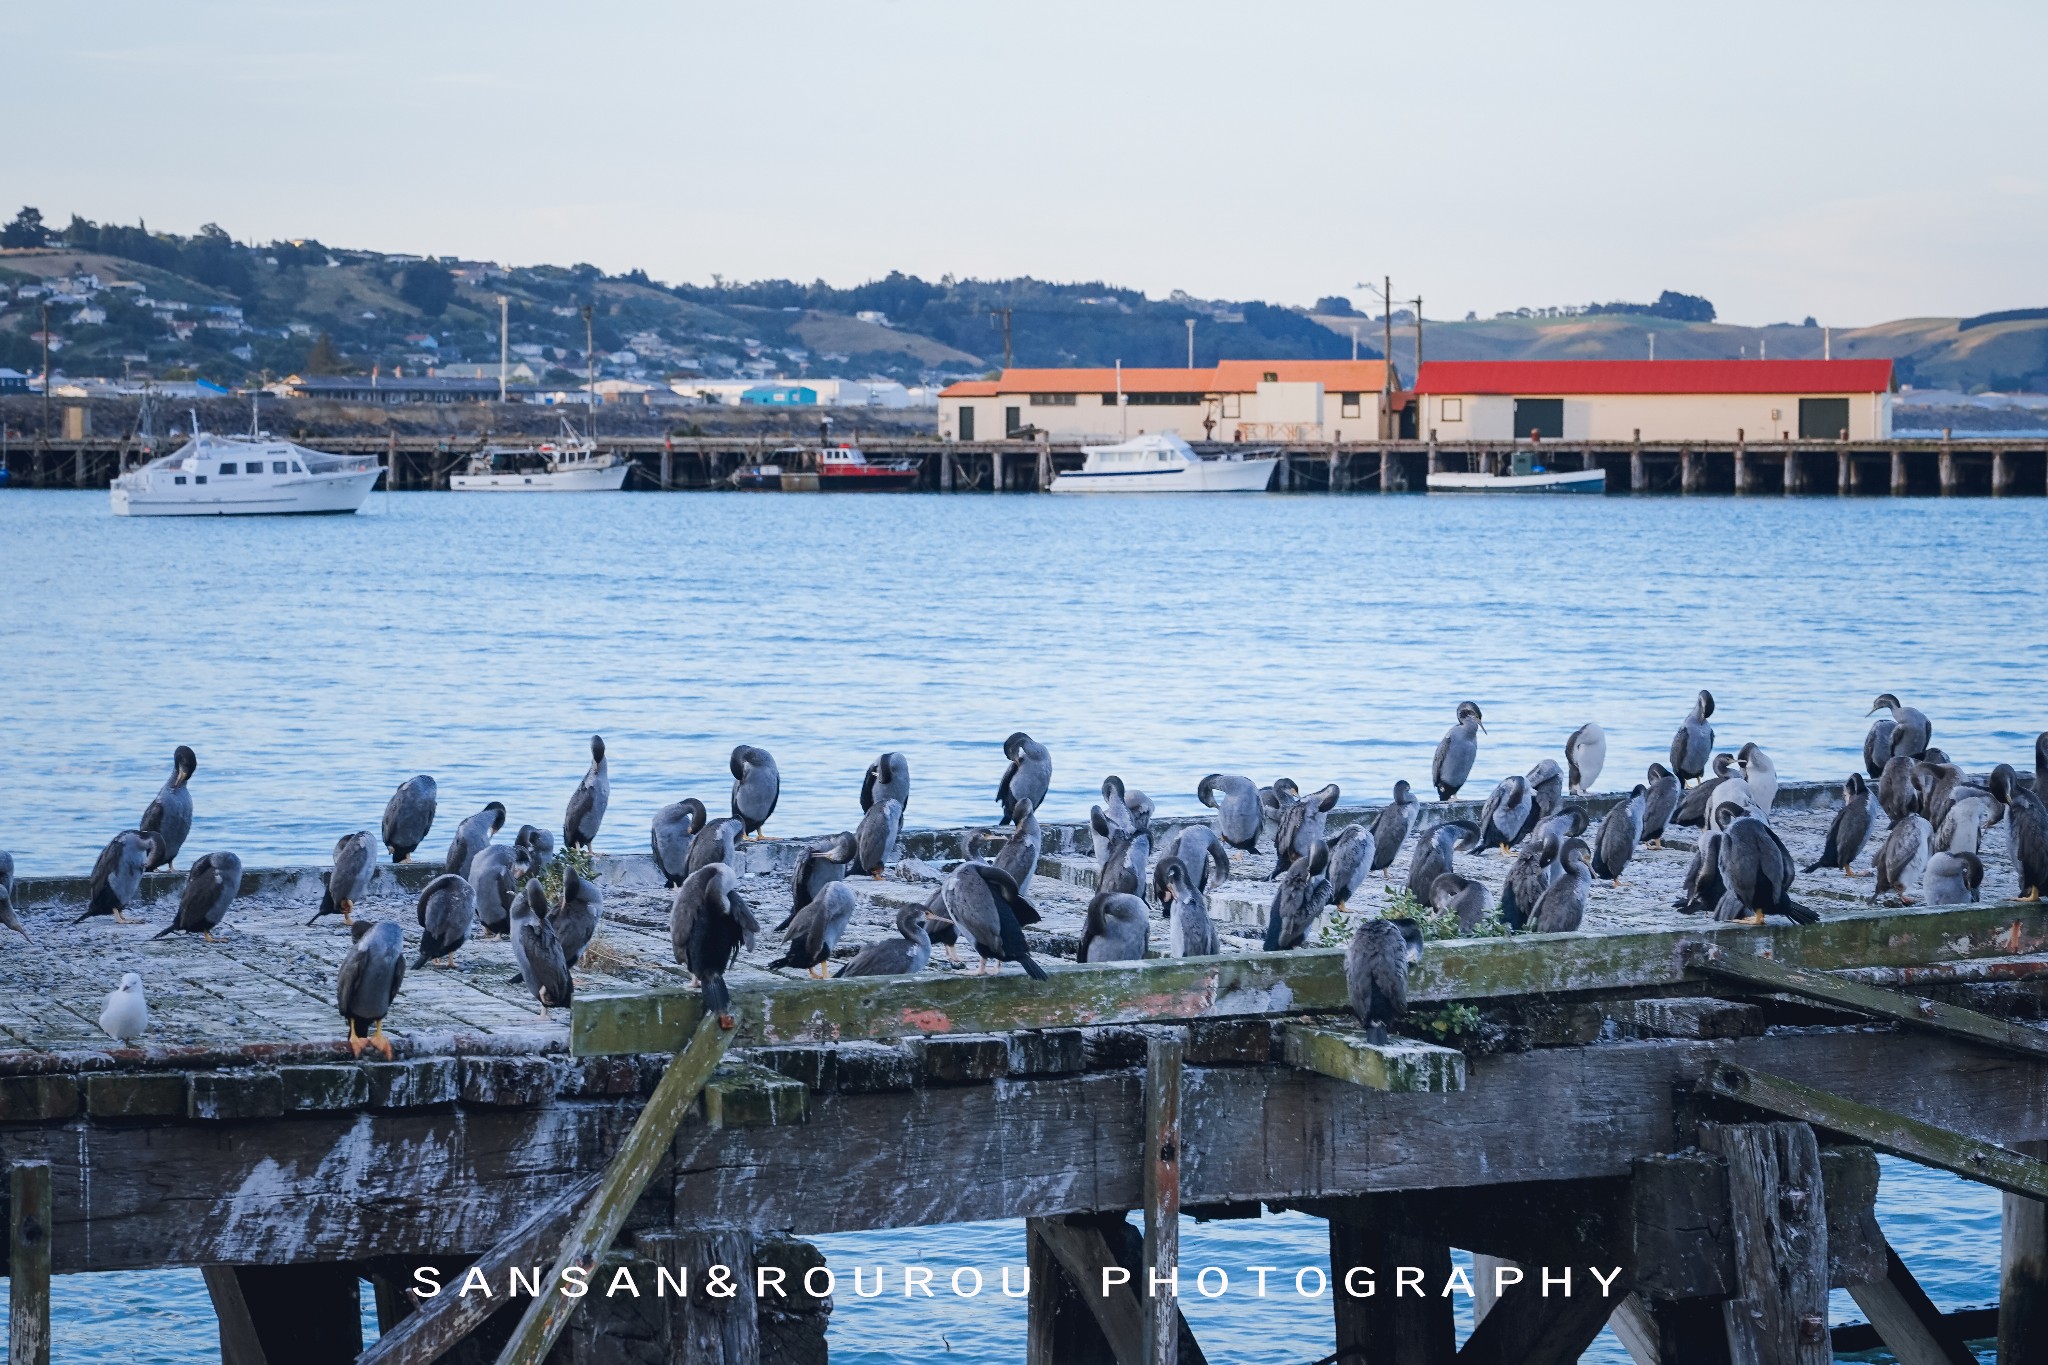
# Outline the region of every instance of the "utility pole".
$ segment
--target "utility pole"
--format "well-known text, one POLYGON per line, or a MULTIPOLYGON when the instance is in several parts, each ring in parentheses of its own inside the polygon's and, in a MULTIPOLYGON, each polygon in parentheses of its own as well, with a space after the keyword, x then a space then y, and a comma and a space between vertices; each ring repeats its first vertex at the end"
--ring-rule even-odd
POLYGON ((586 350, 587 372, 586 403, 586 438, 594 443, 594 415, 597 396, 594 385, 594 373, 595 369, 593 331, 594 305, 587 304, 582 307, 582 317, 586 324, 586 350))
POLYGON ((1196 323, 1195 318, 1187 318, 1185 322, 1187 333, 1187 368, 1191 370, 1195 369, 1194 352, 1194 338, 1196 323))
POLYGON ((1005 371, 1012 366, 1012 308, 1004 307, 990 310, 989 315, 992 327, 1000 317, 1003 333, 1003 364, 1005 371))
MULTIPOLYGON (((49 355, 49 306, 47 302, 41 304, 42 337, 42 428, 39 446, 46 446, 50 435, 50 396, 51 374, 49 355)), ((39 469, 36 477, 41 477, 39 469)))
POLYGON ((499 400, 502 405, 507 401, 508 339, 509 297, 501 293, 498 297, 501 313, 500 342, 499 400))
POLYGON ((1353 324, 1350 329, 1351 341, 1351 360, 1355 361, 1358 359, 1359 331, 1357 325, 1353 324))
POLYGON ((1423 362, 1423 298, 1419 295, 1412 300, 1415 308, 1415 324, 1416 328, 1414 353, 1415 361, 1415 375, 1411 377, 1411 382, 1419 381, 1419 372, 1423 362))
POLYGON ((1391 359, 1391 318, 1392 308, 1391 279, 1389 275, 1384 277, 1382 294, 1384 334, 1383 365, 1383 386, 1379 425, 1381 440, 1391 439, 1393 434, 1391 401, 1393 393, 1391 359))

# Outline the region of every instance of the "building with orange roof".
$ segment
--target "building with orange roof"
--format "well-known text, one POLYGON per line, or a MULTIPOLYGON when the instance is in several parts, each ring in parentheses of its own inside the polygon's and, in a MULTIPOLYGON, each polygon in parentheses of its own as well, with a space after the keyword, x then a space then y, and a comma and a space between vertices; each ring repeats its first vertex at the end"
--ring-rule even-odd
POLYGON ((998 378, 954 383, 939 394, 939 429, 942 439, 972 441, 1043 434, 1054 440, 1115 441, 1151 432, 1170 432, 1190 441, 1295 442, 1373 439, 1379 435, 1383 392, 1401 382, 1381 360, 1225 360, 1210 368, 1011 368, 998 378))

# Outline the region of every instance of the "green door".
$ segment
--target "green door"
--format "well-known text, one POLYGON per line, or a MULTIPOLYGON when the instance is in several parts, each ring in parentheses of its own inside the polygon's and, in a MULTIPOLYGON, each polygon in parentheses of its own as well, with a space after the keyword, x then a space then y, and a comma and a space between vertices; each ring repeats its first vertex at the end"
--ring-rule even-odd
POLYGON ((1513 438, 1521 441, 1536 436, 1549 440, 1563 440, 1563 407, 1561 398, 1516 398, 1513 438))
POLYGON ((1833 440, 1846 439, 1849 423, 1849 400, 1845 397, 1835 398, 1803 398, 1799 400, 1799 437, 1804 440, 1833 440))
POLYGON ((962 406, 959 410, 959 440, 964 441, 973 441, 975 437, 975 409, 970 406, 962 406))

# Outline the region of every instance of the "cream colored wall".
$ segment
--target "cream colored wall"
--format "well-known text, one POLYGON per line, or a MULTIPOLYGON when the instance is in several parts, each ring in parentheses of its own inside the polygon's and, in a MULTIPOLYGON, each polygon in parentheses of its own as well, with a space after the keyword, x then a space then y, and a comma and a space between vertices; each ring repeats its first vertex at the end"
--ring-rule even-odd
MULTIPOLYGON (((1638 434, 1645 441, 1698 440, 1735 441, 1739 436, 1750 441, 1774 441, 1798 434, 1799 394, 1744 395, 1616 395, 1566 396, 1563 401, 1564 440, 1630 441, 1638 434)), ((1424 434, 1433 429, 1439 441, 1520 439, 1527 434, 1514 432, 1514 399, 1505 395, 1430 395, 1425 398, 1424 434), (1449 420, 1442 415, 1447 397, 1462 405, 1462 420, 1449 420)), ((1849 395, 1850 440, 1885 439, 1891 435, 1891 395, 1849 395)))
POLYGON ((1312 382, 1261 383, 1253 393, 1214 395, 1202 406, 1127 405, 1128 422, 1120 421, 1117 407, 1103 404, 1098 393, 1079 393, 1075 406, 1030 404, 1029 395, 940 399, 939 434, 943 440, 960 440, 958 412, 973 408, 976 440, 1000 439, 1005 433, 1005 408, 1018 407, 1020 424, 1037 426, 1055 440, 1113 441, 1147 432, 1170 431, 1191 442, 1208 439, 1256 441, 1320 441, 1333 439, 1368 440, 1377 437, 1381 394, 1376 391, 1361 392, 1358 416, 1344 417, 1340 395, 1312 382), (1212 415, 1217 419, 1213 437, 1204 431, 1203 418, 1212 415))

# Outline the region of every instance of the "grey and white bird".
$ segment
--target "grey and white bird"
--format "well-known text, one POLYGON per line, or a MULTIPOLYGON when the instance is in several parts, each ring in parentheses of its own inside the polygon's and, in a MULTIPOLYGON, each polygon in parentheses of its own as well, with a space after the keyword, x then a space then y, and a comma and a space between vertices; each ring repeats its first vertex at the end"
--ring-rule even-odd
POLYGON ((741 835, 762 838, 761 828, 771 816, 779 800, 780 783, 778 766, 769 751, 755 746, 739 745, 731 753, 729 767, 734 780, 731 795, 731 815, 742 822, 741 835))
POLYGON ((1133 788, 1128 788, 1119 776, 1112 774, 1104 779, 1099 790, 1103 799, 1102 808, 1112 824, 1135 833, 1149 833, 1154 804, 1146 794, 1133 788))
POLYGON ((1861 876, 1853 867, 1853 861, 1862 849, 1871 831, 1876 811, 1876 801, 1863 774, 1851 773, 1842 787, 1843 804, 1831 818, 1820 857, 1801 870, 1809 873, 1822 868, 1840 869, 1847 876, 1861 876))
POLYGON ((1331 899, 1331 885, 1326 873, 1328 858, 1328 845, 1318 842, 1306 855, 1295 860, 1278 882, 1265 929, 1264 945, 1265 951, 1283 951, 1302 947, 1331 899))
POLYGON ((491 843, 476 853, 464 875, 475 893, 478 924, 486 932, 502 935, 509 933, 513 904, 520 893, 520 881, 535 871, 528 846, 491 843))
MULTIPOLYGON (((1959 795, 1972 789, 1961 766, 1950 763, 1922 761, 1913 773, 1917 807, 1939 831, 1953 805, 1959 795)), ((1980 789, 1986 800, 1990 800, 1988 792, 1980 789)))
POLYGON ((1603 728, 1596 722, 1588 722, 1573 732, 1566 742, 1565 748, 1569 777, 1569 793, 1575 795, 1589 794, 1605 763, 1607 748, 1607 738, 1603 728))
POLYGON ((1591 820, 1586 807, 1578 802, 1563 807, 1554 815, 1538 821, 1536 826, 1531 832, 1531 837, 1539 839, 1546 835, 1554 836, 1560 843, 1569 838, 1583 837, 1591 826, 1591 820))
POLYGON ((1590 896, 1591 870, 1591 850, 1584 840, 1573 838, 1563 842, 1558 853, 1558 874, 1538 897, 1532 909, 1529 922, 1534 931, 1543 933, 1574 932, 1580 929, 1590 896))
POLYGON ((1764 818, 1765 814, 1745 780, 1738 775, 1733 774, 1716 785, 1707 803, 1706 822, 1709 827, 1720 827, 1723 811, 1733 810, 1737 815, 1749 814, 1764 818))
POLYGON ((1435 826, 1421 835, 1411 856, 1406 885, 1408 892, 1418 903, 1427 904, 1429 889, 1438 875, 1454 870, 1454 853, 1466 839, 1477 839, 1477 827, 1469 822, 1452 821, 1435 826))
POLYGON ((527 849, 527 860, 536 871, 552 860, 555 850, 554 834, 538 826, 523 823, 514 839, 515 846, 527 849))
POLYGON ((694 982, 702 991, 705 1011, 716 1014, 729 1028, 732 1018, 732 1001, 724 977, 743 947, 751 947, 760 929, 749 904, 737 889, 737 874, 729 864, 713 863, 691 874, 678 889, 670 911, 671 946, 674 959, 689 971, 694 982))
POLYGON ((1554 814, 1564 802, 1566 795, 1566 774, 1555 760, 1544 758, 1533 765, 1524 778, 1535 806, 1535 814, 1531 821, 1554 814))
MULTIPOLYGON (((423 888, 416 902, 416 915, 422 930, 418 955, 413 964, 414 969, 425 967, 429 961, 437 961, 443 966, 452 966, 452 956, 467 940, 476 920, 477 897, 474 889, 464 876, 454 873, 445 873, 436 877, 423 888)), ((540 895, 539 882, 529 882, 530 894, 540 895)))
POLYGON ((1715 919, 1726 922, 1753 917, 1754 923, 1763 924, 1767 914, 1776 914, 1802 924, 1818 922, 1818 913, 1791 899, 1797 865, 1780 838, 1760 815, 1725 816, 1719 821, 1718 862, 1723 891, 1715 910, 1715 919))
POLYGON ((906 755, 899 752, 885 752, 868 767, 864 776, 860 800, 862 811, 866 812, 885 799, 896 799, 901 811, 906 814, 910 789, 910 771, 906 755))
POLYGON ((599 831, 609 803, 610 781, 604 739, 599 735, 592 735, 590 741, 591 762, 565 808, 562 840, 567 848, 590 848, 599 831))
POLYGON ((1279 877, 1317 846, 1324 842, 1328 816, 1341 799, 1338 784, 1330 783, 1297 799, 1285 812, 1275 839, 1276 865, 1273 878, 1279 877))
POLYGON ((1211 772, 1200 780, 1196 794, 1201 803, 1215 811, 1214 827, 1219 837, 1232 848, 1247 852, 1256 850, 1264 817, 1257 786, 1249 777, 1211 772))
POLYGON ((1095 890, 1120 892, 1142 896, 1147 885, 1150 856, 1150 835, 1111 828, 1106 835, 1098 828, 1096 844, 1100 852, 1095 890))
POLYGON ((738 845, 745 823, 738 818, 721 817, 709 821, 692 842, 685 870, 685 878, 714 863, 723 863, 737 867, 738 845))
POLYGON ((381 824, 382 840, 394 864, 407 862, 431 830, 437 806, 437 786, 434 777, 422 774, 401 782, 387 802, 381 824))
POLYGON ((1875 699, 1867 715, 1874 715, 1881 711, 1888 712, 1893 723, 1890 750, 1892 755, 1920 759, 1931 744, 1932 724, 1923 711, 1902 704, 1896 695, 1886 691, 1875 699))
POLYGON ((108 994, 99 1019, 100 1027, 109 1037, 132 1047, 149 1031, 150 1013, 141 976, 131 971, 122 975, 116 988, 108 994))
POLYGON ((1413 830, 1419 814, 1419 803, 1407 781, 1399 780, 1394 785, 1390 802, 1375 812, 1371 822, 1373 853, 1370 870, 1387 875, 1401 848, 1413 830))
POLYGON ((1915 811, 1893 823, 1874 860, 1875 882, 1873 888, 1873 899, 1888 894, 1898 895, 1902 903, 1909 903, 1910 894, 1921 884, 1926 864, 1932 852, 1932 827, 1925 818, 1915 811))
POLYGON ((1008 764, 996 791, 996 801, 1005 818, 1009 817, 1018 801, 1025 802, 1034 813, 1044 801, 1049 790, 1052 767, 1049 750, 1021 730, 1012 734, 1004 741, 1003 752, 1008 764))
POLYGON ((690 849, 694 838, 708 823, 708 812, 703 803, 695 798, 687 798, 661 807, 651 821, 650 841, 653 860, 667 887, 671 889, 679 885, 687 874, 690 849))
POLYGON ((1410 965, 1421 962, 1424 944, 1419 926, 1410 918, 1387 919, 1371 917, 1363 919, 1354 931, 1345 954, 1347 996, 1352 1009, 1366 1029, 1369 1042, 1383 1046, 1388 1040, 1388 1026, 1404 1019, 1407 1008, 1407 973, 1410 965))
POLYGON ((1269 786, 1261 787, 1258 792, 1261 807, 1262 833, 1269 828, 1276 833, 1289 808, 1300 798, 1299 786, 1292 778, 1281 777, 1274 780, 1269 786))
POLYGON ((564 870, 562 902, 549 914, 550 925, 562 947, 564 959, 572 971, 579 965, 596 934, 602 918, 604 899, 602 887, 594 880, 584 877, 573 866, 564 870))
POLYGON ((221 923, 229 906, 239 892, 243 870, 241 858, 231 852, 218 851, 204 855, 193 864, 182 892, 176 914, 172 922, 152 937, 159 940, 174 932, 200 933, 209 943, 214 941, 213 932, 221 923))
POLYGON ((1714 730, 1709 721, 1715 710, 1714 698, 1709 691, 1702 689, 1697 694, 1695 703, 1675 734, 1669 750, 1670 766, 1682 783, 1690 784, 1703 776, 1714 747, 1714 730))
POLYGON ((1873 780, 1880 777, 1892 754, 1892 739, 1896 726, 1889 716, 1884 716, 1873 721, 1864 741, 1863 754, 1866 773, 1873 780))
POLYGON ((1017 886, 1020 895, 1027 895, 1042 850, 1042 831, 1027 802, 1020 800, 1013 805, 1009 814, 1011 832, 991 859, 992 864, 1009 875, 1017 886))
POLYGON ((459 822, 444 859, 444 872, 460 875, 468 869, 477 852, 489 844, 506 822, 506 809, 500 801, 489 801, 480 811, 459 822))
POLYGON ((855 832, 857 854, 855 865, 876 880, 882 879, 899 837, 903 807, 895 797, 889 796, 867 809, 855 832))
POLYGON ((1877 784, 1877 799, 1887 818, 1895 823, 1917 810, 1920 790, 1914 776, 1919 763, 1915 759, 1901 755, 1888 760, 1877 784))
POLYGON ((1018 892, 1015 883, 1003 872, 987 864, 966 861, 953 870, 941 887, 946 917, 970 937, 980 959, 976 973, 986 972, 991 965, 1014 960, 1034 979, 1046 979, 1045 971, 1032 957, 1022 928, 1039 920, 1038 908, 1018 892))
POLYGON ((1468 778, 1476 760, 1479 734, 1484 732, 1483 713, 1474 701, 1459 702, 1456 712, 1456 722, 1440 741, 1433 755, 1431 777, 1440 799, 1448 801, 1454 797, 1468 778))
POLYGON ((1665 831, 1675 814, 1684 794, 1682 785, 1673 773, 1662 764, 1653 762, 1648 766, 1643 819, 1642 840, 1660 849, 1665 831))
POLYGON ((114 836, 99 854, 91 873, 89 906, 73 923, 101 915, 111 915, 117 923, 129 923, 125 912, 139 903, 142 880, 156 836, 144 834, 137 830, 126 830, 114 836))
POLYGON ((196 756, 191 748, 180 744, 175 750, 172 774, 146 808, 137 827, 141 833, 157 835, 145 872, 163 868, 175 871, 175 860, 189 835, 193 823, 194 809, 188 782, 196 771, 196 756))
POLYGON ((33 939, 19 917, 13 899, 15 874, 14 859, 10 852, 0 850, 0 925, 13 930, 33 943, 33 939))
POLYGON ((1736 762, 1754 804, 1766 820, 1774 803, 1779 783, 1775 765, 1765 752, 1755 742, 1745 742, 1737 753, 1736 762))
POLYGON ((1088 903, 1077 950, 1077 961, 1085 964, 1144 960, 1149 943, 1149 911, 1144 901, 1133 894, 1099 891, 1088 903))
POLYGON ((367 895, 377 865, 374 841, 368 830, 343 836, 335 846, 320 905, 308 926, 327 914, 341 913, 344 924, 352 924, 355 905, 367 895))
POLYGON ((1989 790, 1993 796, 2005 803, 2009 850, 2018 876, 2019 900, 2038 901, 2048 890, 2048 810, 2039 791, 2031 791, 2020 784, 2016 771, 2008 764, 1999 764, 1991 773, 1989 790))
POLYGON ((1504 880, 1500 903, 1501 918, 1511 930, 1521 931, 1532 918, 1534 909, 1543 892, 1558 875, 1558 855, 1565 836, 1540 830, 1523 843, 1504 880))
POLYGON ((1482 807, 1478 820, 1479 834, 1472 844, 1474 848, 1497 847, 1504 857, 1535 822, 1536 807, 1526 779, 1520 776, 1509 776, 1497 784, 1482 807))
POLYGON ((1725 890, 1719 867, 1720 830, 1709 829, 1702 832, 1684 878, 1681 894, 1672 905, 1682 913, 1693 914, 1711 913, 1716 909, 1725 890))
POLYGON ((1366 880, 1373 860, 1374 849, 1371 828, 1362 822, 1348 825, 1329 841, 1329 876, 1333 901, 1340 912, 1347 911, 1349 902, 1366 880))
MULTIPOLYGON (((851 889, 844 881, 827 882, 819 896, 785 921, 783 937, 787 946, 782 956, 768 963, 770 968, 802 967, 814 978, 826 975, 833 951, 855 912, 858 903, 851 889)), ((891 796, 883 804, 894 803, 891 796)))
POLYGON ((1484 884, 1455 873, 1444 873, 1432 883, 1429 904, 1438 912, 1452 914, 1461 930, 1469 932, 1487 918, 1492 908, 1490 893, 1484 884))
POLYGON ((1202 887, 1188 875, 1186 864, 1178 858, 1162 861, 1163 884, 1159 888, 1160 898, 1166 907, 1169 924, 1168 953, 1174 957, 1204 956, 1215 955, 1221 951, 1220 941, 1202 887))
POLYGON ((402 929, 394 922, 364 920, 352 924, 353 942, 338 971, 337 1004, 348 1030, 348 1044, 352 1055, 359 1058, 366 1049, 376 1049, 387 1061, 393 1057, 393 1046, 383 1031, 383 1024, 395 1002, 406 972, 402 929))
POLYGON ((1733 755, 1726 752, 1714 755, 1712 762, 1713 775, 1684 791, 1677 808, 1670 820, 1671 824, 1701 828, 1714 828, 1708 821, 1709 806, 1716 788, 1730 780, 1739 780, 1733 755))
POLYGON ((923 972, 929 964, 933 946, 926 921, 926 911, 919 907, 905 906, 898 910, 896 924, 899 937, 867 944, 834 974, 835 978, 906 975, 923 972))
POLYGON ((1622 886, 1621 877, 1640 842, 1646 792, 1643 784, 1636 784, 1628 799, 1612 807, 1603 819, 1592 847, 1591 872, 1614 886, 1622 886))
POLYGON ((1965 787, 1959 789, 1960 795, 1949 803, 1945 813, 1936 822, 1931 847, 1935 853, 1962 853, 1981 854, 1984 830, 2001 818, 2002 806, 1987 790, 1965 787))
POLYGON ((1163 842, 1154 861, 1151 877, 1155 900, 1165 914, 1165 873, 1169 865, 1179 863, 1192 884, 1205 891, 1211 884, 1227 881, 1230 869, 1230 856, 1226 846, 1210 825, 1195 824, 1182 827, 1163 842))
POLYGON ((843 831, 837 834, 808 841, 800 854, 791 879, 791 900, 789 912, 775 928, 776 933, 786 930, 794 918, 822 895, 827 886, 844 880, 859 855, 858 843, 854 833, 843 831))
POLYGON ((520 980, 540 1005, 542 1018, 547 1020, 550 1007, 568 1007, 573 1003, 574 980, 560 942, 549 922, 546 895, 538 879, 528 882, 524 892, 512 909, 510 941, 520 980))
POLYGON ((1982 861, 1977 854, 1967 851, 1937 851, 1930 856, 1922 876, 1920 903, 1929 906, 1977 903, 1984 874, 1982 861))

